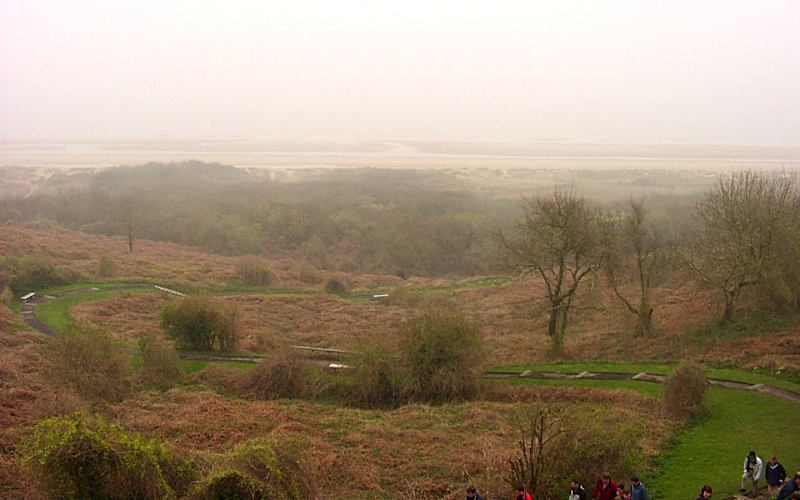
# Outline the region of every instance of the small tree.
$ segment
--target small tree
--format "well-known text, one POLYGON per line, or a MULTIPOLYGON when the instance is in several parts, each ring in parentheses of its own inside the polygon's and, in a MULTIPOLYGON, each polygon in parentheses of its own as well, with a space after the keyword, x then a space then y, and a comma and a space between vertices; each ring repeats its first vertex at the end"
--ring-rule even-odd
POLYGON ((209 351, 217 349, 225 351, 234 349, 238 341, 239 327, 238 312, 232 308, 205 298, 186 297, 168 304, 161 310, 161 324, 168 334, 178 343, 179 347, 188 349, 209 351))
POLYGON ((347 363, 353 366, 352 377, 352 384, 349 388, 348 398, 351 403, 357 406, 369 408, 391 407, 403 403, 408 395, 406 376, 397 362, 397 352, 385 342, 379 342, 363 346, 347 363))
POLYGON ((655 280, 660 278, 667 266, 668 258, 663 237, 653 226, 646 223, 646 212, 642 201, 631 200, 629 212, 616 224, 614 241, 604 259, 604 267, 605 274, 614 293, 630 313, 636 316, 637 321, 634 333, 637 336, 649 334, 652 330, 653 308, 651 292, 655 280), (620 289, 621 282, 632 280, 637 288, 635 298, 627 296, 620 289))
POLYGON ((480 339, 478 330, 465 319, 461 313, 451 309, 431 310, 424 315, 411 321, 402 333, 401 346, 401 353, 416 393, 422 399, 432 401, 446 401, 470 399, 477 394, 482 372, 480 339))
POLYGON ((665 413, 671 417, 680 419, 694 417, 706 412, 708 408, 706 399, 709 383, 702 367, 694 363, 680 364, 665 380, 663 395, 663 402, 665 413))
POLYGON ((686 262, 702 283, 720 291, 724 301, 722 321, 732 320, 739 297, 745 288, 763 284, 767 275, 772 271, 782 252, 781 235, 790 227, 796 227, 797 210, 799 194, 796 179, 792 176, 777 176, 751 171, 745 171, 720 178, 697 207, 694 231, 689 236, 688 252, 684 256, 686 262))
POLYGON ((111 256, 107 255, 102 255, 98 262, 98 275, 102 277, 112 277, 116 275, 117 271, 117 265, 115 260, 111 256))
POLYGON ((520 435, 517 443, 519 454, 508 459, 509 471, 506 481, 511 485, 524 484, 528 490, 541 496, 541 490, 551 490, 556 477, 553 465, 557 451, 556 443, 559 436, 565 432, 562 421, 564 416, 553 408, 546 406, 531 407, 518 424, 520 435))
POLYGON ((604 227, 606 223, 598 211, 590 207, 585 199, 577 196, 575 192, 555 189, 551 197, 524 200, 523 213, 516 222, 510 238, 500 233, 500 239, 506 251, 507 265, 523 276, 532 275, 540 277, 545 287, 549 304, 549 318, 547 330, 557 352, 563 352, 565 335, 570 311, 580 284, 593 272, 599 268, 604 251, 604 239, 608 232, 604 227))

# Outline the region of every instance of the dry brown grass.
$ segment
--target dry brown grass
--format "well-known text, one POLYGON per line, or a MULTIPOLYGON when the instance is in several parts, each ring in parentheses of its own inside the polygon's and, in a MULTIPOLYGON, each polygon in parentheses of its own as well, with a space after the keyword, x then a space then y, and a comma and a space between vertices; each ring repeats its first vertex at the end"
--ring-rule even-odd
MULTIPOLYGON (((123 424, 139 431, 158 433, 178 446, 210 451, 226 450, 233 444, 246 439, 276 437, 300 439, 309 449, 303 454, 306 470, 312 471, 314 487, 337 498, 355 498, 366 493, 424 498, 457 498, 468 483, 481 484, 482 490, 499 495, 506 492, 495 465, 516 440, 512 417, 522 409, 520 402, 481 402, 442 406, 410 405, 391 411, 362 410, 298 401, 231 401, 213 393, 172 391, 164 394, 148 394, 121 404, 114 410, 123 424)), ((586 400, 593 406, 610 404, 621 419, 633 419, 647 425, 648 433, 643 444, 647 450, 655 450, 672 428, 670 423, 660 419, 654 410, 642 410, 655 405, 630 406, 632 394, 627 392, 587 391, 586 400)), ((570 402, 575 395, 571 389, 548 388, 528 394, 560 401, 567 405, 575 405, 576 412, 583 403, 570 402)))

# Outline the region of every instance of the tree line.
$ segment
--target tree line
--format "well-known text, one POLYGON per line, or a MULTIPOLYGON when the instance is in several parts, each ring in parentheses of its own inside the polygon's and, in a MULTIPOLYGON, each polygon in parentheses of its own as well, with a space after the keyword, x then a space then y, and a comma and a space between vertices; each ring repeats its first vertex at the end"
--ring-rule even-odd
POLYGON ((795 174, 744 171, 721 176, 688 214, 667 224, 657 224, 650 218, 644 201, 632 199, 624 210, 605 209, 592 205, 573 190, 556 188, 550 195, 526 199, 512 228, 497 234, 506 254, 506 266, 522 276, 534 276, 543 284, 548 305, 548 331, 556 351, 562 351, 569 318, 580 287, 589 280, 600 280, 609 287, 629 312, 636 317, 636 335, 646 335, 651 332, 655 307, 651 291, 668 277, 693 280, 702 286, 717 291, 723 305, 720 320, 724 322, 733 320, 743 294, 747 291, 755 307, 774 312, 797 313, 800 309, 800 185, 795 174))

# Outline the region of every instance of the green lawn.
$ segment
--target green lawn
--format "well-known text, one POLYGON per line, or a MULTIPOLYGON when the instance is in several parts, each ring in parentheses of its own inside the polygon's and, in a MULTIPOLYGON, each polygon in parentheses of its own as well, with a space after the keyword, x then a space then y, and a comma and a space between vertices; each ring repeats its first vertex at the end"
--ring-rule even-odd
POLYGON ((63 331, 69 327, 72 322, 70 313, 70 309, 76 305, 81 303, 108 298, 114 294, 125 293, 136 295, 156 293, 155 289, 143 288, 145 289, 133 289, 122 291, 109 291, 103 290, 86 292, 81 294, 59 297, 36 306, 35 313, 38 318, 56 331, 63 331))
MULTIPOLYGON (((800 406, 779 398, 759 393, 716 388, 709 391, 710 413, 705 417, 692 421, 686 429, 675 436, 652 470, 641 473, 655 500, 666 500, 694 498, 703 484, 711 484, 714 489, 714 497, 723 498, 738 491, 742 462, 747 452, 754 448, 765 460, 774 453, 789 470, 800 468, 800 450, 797 446, 797 431, 800 427, 800 406)), ((657 398, 661 392, 661 384, 630 381, 567 380, 509 379, 510 383, 522 385, 528 384, 535 385, 590 387, 613 389, 631 389, 657 398)), ((646 365, 628 365, 629 373, 646 365)), ((612 365, 618 369, 606 371, 626 372, 623 365, 612 365)), ((580 364, 596 370, 598 365, 580 364)), ((539 370, 545 365, 535 365, 539 370)))

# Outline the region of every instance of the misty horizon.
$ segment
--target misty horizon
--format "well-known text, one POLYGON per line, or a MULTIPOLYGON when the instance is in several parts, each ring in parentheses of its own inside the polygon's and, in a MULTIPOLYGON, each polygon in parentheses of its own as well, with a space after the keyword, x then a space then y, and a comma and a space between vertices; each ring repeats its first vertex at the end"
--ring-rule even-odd
POLYGON ((800 71, 796 33, 800 4, 789 2, 623 2, 509 3, 504 5, 411 2, 404 5, 304 2, 289 5, 238 1, 221 8, 206 2, 88 2, 78 5, 61 1, 1 2, 0 7, 0 138, 7 140, 247 137, 260 140, 363 141, 380 137, 502 143, 718 144, 800 146, 800 95, 795 90, 800 71))

